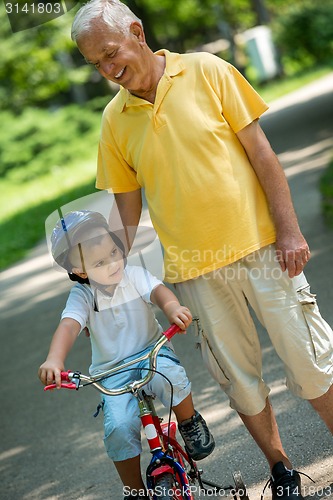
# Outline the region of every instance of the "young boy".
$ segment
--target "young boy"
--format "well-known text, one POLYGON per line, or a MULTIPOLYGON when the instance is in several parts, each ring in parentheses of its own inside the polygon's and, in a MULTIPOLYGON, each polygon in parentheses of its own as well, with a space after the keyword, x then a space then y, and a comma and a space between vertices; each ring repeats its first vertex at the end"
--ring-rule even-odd
MULTIPOLYGON (((173 292, 145 269, 135 266, 126 266, 126 259, 121 241, 109 228, 106 220, 100 213, 83 210, 69 213, 58 222, 51 236, 52 254, 56 262, 68 272, 70 278, 78 283, 72 288, 59 325, 54 334, 46 361, 40 366, 38 374, 43 384, 55 383, 60 388, 60 373, 64 368, 65 360, 81 330, 88 326, 90 334, 92 354, 91 374, 95 375, 109 369, 124 360, 128 361, 146 350, 160 337, 162 330, 149 304, 156 304, 164 313, 170 323, 175 323, 184 331, 193 320, 190 311, 181 305, 173 292)), ((140 422, 135 398, 130 393, 115 397, 103 396, 104 427, 105 431, 104 441, 107 453, 114 463, 123 484, 134 492, 145 491, 140 469, 140 422)), ((194 410, 189 381, 172 348, 163 346, 158 357, 157 369, 169 378, 173 385, 173 409, 179 425, 180 432, 193 459, 198 460, 205 458, 213 451, 215 444, 203 418, 194 410)), ((170 405, 170 386, 162 376, 156 374, 144 390, 149 394, 156 394, 165 406, 170 405)), ((136 376, 130 371, 103 381, 106 386, 118 387, 136 376)), ((145 498, 134 493, 130 498, 145 498)))

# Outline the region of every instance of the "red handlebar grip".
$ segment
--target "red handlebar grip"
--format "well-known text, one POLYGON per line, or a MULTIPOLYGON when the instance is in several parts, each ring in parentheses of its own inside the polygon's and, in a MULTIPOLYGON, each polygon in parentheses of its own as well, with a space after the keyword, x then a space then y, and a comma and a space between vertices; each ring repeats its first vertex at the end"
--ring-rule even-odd
POLYGON ((180 331, 181 331, 181 328, 175 324, 173 324, 165 331, 162 333, 168 338, 166 339, 171 340, 172 337, 180 331))
POLYGON ((69 370, 65 372, 61 372, 61 380, 62 380, 69 382, 70 381, 68 377, 68 375, 70 372, 70 370, 69 370))
MULTIPOLYGON (((61 372, 61 382, 62 380, 61 386, 62 388, 73 389, 77 389, 75 383, 72 383, 69 378, 68 375, 70 372, 70 370, 69 370, 65 372, 61 372)), ((44 387, 44 391, 51 390, 56 388, 56 384, 54 383, 44 387)))
MULTIPOLYGON (((74 390, 74 389, 76 390, 77 388, 75 384, 76 383, 69 382, 67 383, 61 383, 61 388, 64 388, 74 390)), ((51 384, 44 387, 44 391, 56 389, 57 387, 55 383, 53 384, 51 384)))

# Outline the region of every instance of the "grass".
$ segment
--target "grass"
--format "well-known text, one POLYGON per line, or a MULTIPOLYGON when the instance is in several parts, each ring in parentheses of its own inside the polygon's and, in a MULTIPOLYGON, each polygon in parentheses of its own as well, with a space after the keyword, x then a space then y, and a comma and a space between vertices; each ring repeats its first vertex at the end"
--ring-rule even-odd
POLYGON ((323 67, 315 68, 312 70, 303 71, 283 79, 278 79, 265 84, 255 84, 253 85, 257 91, 266 102, 269 103, 316 80, 331 72, 333 67, 323 67))
MULTIPOLYGON (((11 120, 7 112, 5 123, 6 138, 1 146, 0 151, 12 151, 8 158, 8 171, 4 167, 5 161, 0 157, 2 168, 0 183, 0 271, 23 258, 32 247, 45 237, 45 219, 59 207, 71 201, 96 192, 94 187, 97 149, 100 125, 101 111, 108 98, 102 98, 97 101, 88 103, 82 107, 67 107, 60 116, 46 111, 27 110, 26 114, 20 119, 11 120), (15 168, 9 163, 16 158, 21 162, 15 168), (26 119, 27 127, 23 130, 22 123, 26 119)), ((292 77, 255 87, 268 103, 324 75, 333 69, 328 67, 312 70, 292 77)), ((327 202, 333 213, 332 198, 327 202)))

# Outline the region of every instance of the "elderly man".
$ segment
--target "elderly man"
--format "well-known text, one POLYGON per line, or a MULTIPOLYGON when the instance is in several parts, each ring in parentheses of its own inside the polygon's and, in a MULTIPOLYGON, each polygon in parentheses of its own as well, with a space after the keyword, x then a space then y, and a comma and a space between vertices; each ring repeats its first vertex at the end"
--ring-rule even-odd
POLYGON ((97 187, 114 191, 123 222, 127 226, 137 226, 141 212, 141 189, 144 188, 151 217, 164 249, 165 280, 175 285, 183 301, 198 319, 198 332, 203 359, 267 459, 271 469, 271 484, 273 499, 302 499, 300 479, 282 446, 275 417, 268 396, 270 390, 262 379, 260 345, 248 307, 249 303, 265 327, 285 368, 288 387, 293 393, 309 401, 333 433, 333 397, 332 330, 322 318, 302 270, 310 257, 309 248, 299 228, 285 175, 258 122, 259 117, 269 107, 232 65, 208 53, 176 54, 162 49, 154 54, 147 45, 141 21, 119 0, 91 0, 78 11, 72 27, 72 38, 87 61, 95 66, 103 77, 122 86, 120 90, 104 111, 98 160, 97 187))

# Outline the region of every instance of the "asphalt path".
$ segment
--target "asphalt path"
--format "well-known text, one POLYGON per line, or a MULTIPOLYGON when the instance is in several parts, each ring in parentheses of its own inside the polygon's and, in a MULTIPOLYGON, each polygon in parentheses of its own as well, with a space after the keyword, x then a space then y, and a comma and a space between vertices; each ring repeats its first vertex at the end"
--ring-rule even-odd
MULTIPOLYGON (((0 445, 0 500, 7 500, 122 500, 122 490, 112 464, 105 454, 102 439, 102 417, 92 418, 99 398, 97 392, 89 388, 77 392, 55 391, 45 394, 37 377, 37 369, 46 356, 51 336, 57 325, 70 285, 65 276, 52 269, 44 241, 29 254, 28 258, 0 274, 0 312, 1 316, 0 351, 1 430, 0 445)), ((333 140, 333 73, 315 83, 274 103, 261 121, 262 125, 282 163, 289 181, 301 227, 311 247, 312 258, 306 269, 307 277, 317 297, 323 316, 333 326, 332 254, 333 248, 333 233, 325 227, 321 213, 318 180, 332 154, 333 140)), ((269 475, 267 464, 235 412, 230 409, 226 398, 202 365, 193 335, 189 331, 186 336, 179 336, 174 343, 191 380, 196 408, 203 413, 218 444, 213 454, 202 463, 205 477, 225 485, 232 484, 232 471, 240 470, 248 487, 250 499, 257 500, 269 475)), ((303 482, 305 498, 315 500, 333 498, 333 473, 332 438, 327 429, 307 403, 291 395, 285 388, 283 368, 261 326, 259 330, 263 353, 264 375, 272 390, 271 395, 284 445, 296 468, 308 474, 315 480, 315 485, 305 478, 303 482)), ((90 355, 89 342, 82 334, 69 357, 67 367, 87 371, 90 355)), ((149 457, 145 446, 143 467, 149 457)), ((271 498, 268 491, 264 498, 271 498)))

